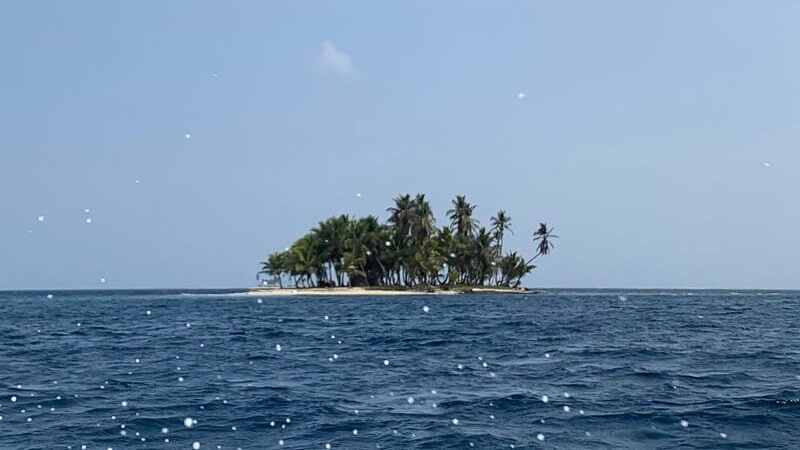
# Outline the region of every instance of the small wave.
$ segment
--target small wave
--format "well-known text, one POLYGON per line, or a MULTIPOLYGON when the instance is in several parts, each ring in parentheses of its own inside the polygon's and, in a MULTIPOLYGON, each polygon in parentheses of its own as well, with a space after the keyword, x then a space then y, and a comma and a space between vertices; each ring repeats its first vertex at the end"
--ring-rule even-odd
POLYGON ((189 448, 198 440, 203 448, 324 448, 328 441, 333 449, 498 448, 718 448, 726 443, 741 448, 788 448, 797 440, 796 423, 800 413, 800 356, 794 324, 800 293, 782 292, 753 303, 758 294, 747 291, 734 299, 726 291, 696 291, 696 296, 680 299, 661 295, 690 295, 686 290, 672 292, 624 290, 555 295, 539 302, 490 296, 441 298, 427 311, 422 308, 432 299, 394 301, 368 296, 327 301, 255 301, 244 289, 58 292, 50 300, 42 293, 1 293, 0 349, 0 430, 0 448, 30 448, 81 448, 155 448, 168 438, 173 448, 189 448), (187 417, 199 421, 191 431, 184 428, 187 417), (619 308, 618 295, 628 297, 626 308, 619 308))

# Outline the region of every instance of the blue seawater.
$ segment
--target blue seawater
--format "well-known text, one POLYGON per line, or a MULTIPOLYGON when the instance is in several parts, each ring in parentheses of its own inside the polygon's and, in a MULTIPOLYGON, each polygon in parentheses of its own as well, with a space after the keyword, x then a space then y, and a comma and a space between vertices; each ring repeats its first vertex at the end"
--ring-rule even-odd
POLYGON ((400 297, 255 297, 227 291, 79 291, 71 292, 0 292, 0 449, 193 449, 334 449, 477 449, 524 448, 586 449, 800 448, 800 292, 646 291, 560 291, 539 295, 404 296, 400 297))

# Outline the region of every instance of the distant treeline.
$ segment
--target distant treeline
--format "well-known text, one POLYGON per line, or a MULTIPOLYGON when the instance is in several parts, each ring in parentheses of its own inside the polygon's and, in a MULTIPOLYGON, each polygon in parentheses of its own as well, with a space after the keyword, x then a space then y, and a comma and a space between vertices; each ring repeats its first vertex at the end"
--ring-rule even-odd
POLYGON ((269 276, 282 287, 288 279, 297 287, 369 286, 399 287, 450 286, 457 285, 518 287, 523 277, 537 267, 531 262, 541 255, 547 255, 552 250, 553 230, 543 223, 533 232, 534 254, 527 260, 514 251, 503 255, 503 240, 506 233, 511 232, 511 218, 503 209, 490 219, 490 228, 480 227, 473 214, 476 207, 467 202, 464 195, 457 196, 452 202, 452 209, 447 211, 449 226, 437 227, 431 207, 424 194, 418 194, 413 198, 408 194, 393 199, 395 205, 386 209, 390 214, 387 223, 381 224, 375 216, 352 218, 347 215, 331 217, 321 222, 284 251, 270 254, 262 264, 259 279, 263 275, 269 276))

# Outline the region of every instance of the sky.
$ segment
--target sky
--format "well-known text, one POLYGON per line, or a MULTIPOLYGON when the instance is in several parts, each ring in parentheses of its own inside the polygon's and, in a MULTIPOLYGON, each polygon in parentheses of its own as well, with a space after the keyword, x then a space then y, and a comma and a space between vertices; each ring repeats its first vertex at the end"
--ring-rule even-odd
POLYGON ((322 219, 342 213, 386 217, 386 209, 399 193, 426 193, 442 226, 452 197, 465 193, 483 225, 501 207, 511 214, 514 235, 506 237, 506 248, 533 255, 532 231, 546 221, 561 238, 524 284, 535 287, 800 288, 800 26, 800 3, 793 1, 403 1, 286 2, 177 0, 132 2, 81 1, 2 2, 0 15, 0 289, 249 287, 266 253, 283 249, 322 219))

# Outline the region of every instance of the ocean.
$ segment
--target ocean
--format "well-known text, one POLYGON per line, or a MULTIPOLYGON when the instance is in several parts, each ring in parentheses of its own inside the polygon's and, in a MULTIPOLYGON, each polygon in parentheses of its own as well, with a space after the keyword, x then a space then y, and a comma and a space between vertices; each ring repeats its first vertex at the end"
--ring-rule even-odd
POLYGON ((101 291, 0 292, 0 449, 499 449, 504 448, 601 449, 800 448, 800 292, 726 291, 556 290, 549 294, 373 297, 255 297, 231 291, 101 291))

